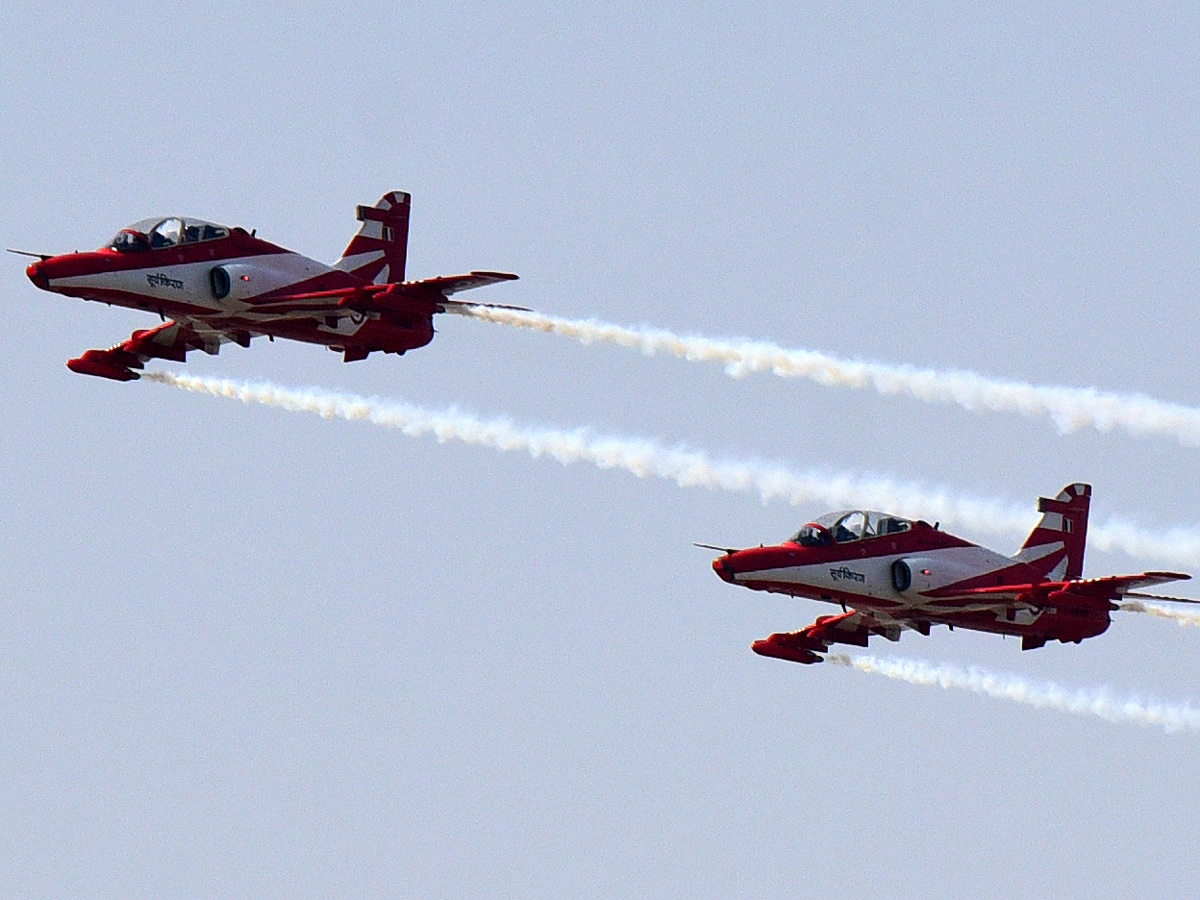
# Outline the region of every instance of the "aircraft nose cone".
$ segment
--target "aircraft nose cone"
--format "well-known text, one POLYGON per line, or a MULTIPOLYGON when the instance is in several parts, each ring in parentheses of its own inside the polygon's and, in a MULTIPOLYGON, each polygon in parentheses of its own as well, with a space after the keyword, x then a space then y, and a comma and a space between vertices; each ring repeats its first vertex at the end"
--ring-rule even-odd
POLYGON ((30 264, 26 269, 26 273, 30 280, 38 287, 42 289, 47 289, 49 281, 41 261, 30 264))
POLYGON ((726 555, 713 561, 712 566, 717 575, 724 581, 732 583, 734 579, 734 573, 729 563, 730 556, 726 555))

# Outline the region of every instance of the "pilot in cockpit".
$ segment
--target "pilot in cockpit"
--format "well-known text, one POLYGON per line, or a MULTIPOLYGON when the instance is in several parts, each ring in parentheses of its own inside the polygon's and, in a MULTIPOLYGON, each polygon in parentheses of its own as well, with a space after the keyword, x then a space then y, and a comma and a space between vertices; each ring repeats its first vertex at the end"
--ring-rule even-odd
POLYGON ((109 246, 116 251, 124 253, 146 251, 150 249, 149 243, 144 234, 132 229, 123 229, 114 238, 109 246))
POLYGON ((838 543, 848 543, 909 530, 912 526, 911 521, 895 516, 875 512, 857 511, 830 513, 803 527, 789 540, 802 546, 815 547, 838 543))
POLYGON ((833 537, 825 527, 816 523, 809 523, 803 527, 791 538, 791 542, 808 547, 826 546, 833 543, 833 537))
POLYGON ((172 217, 164 219, 150 219, 142 220, 121 230, 108 246, 119 252, 139 252, 151 249, 163 249, 183 244, 221 239, 229 236, 229 228, 204 221, 172 217))

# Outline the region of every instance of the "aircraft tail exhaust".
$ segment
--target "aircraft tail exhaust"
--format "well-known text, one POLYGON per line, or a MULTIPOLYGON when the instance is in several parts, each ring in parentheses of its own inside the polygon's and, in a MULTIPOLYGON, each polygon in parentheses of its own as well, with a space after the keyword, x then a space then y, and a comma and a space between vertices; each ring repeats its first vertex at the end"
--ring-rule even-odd
POLYGON ((407 192, 389 192, 373 207, 360 206, 356 207, 356 217, 362 224, 334 267, 353 274, 369 282, 380 284, 404 281, 405 276, 411 197, 407 192))
POLYGON ((1077 483, 1066 486, 1055 499, 1039 498, 1038 511, 1044 514, 1014 558, 1037 568, 1050 580, 1076 579, 1082 577, 1091 488, 1088 484, 1077 483))

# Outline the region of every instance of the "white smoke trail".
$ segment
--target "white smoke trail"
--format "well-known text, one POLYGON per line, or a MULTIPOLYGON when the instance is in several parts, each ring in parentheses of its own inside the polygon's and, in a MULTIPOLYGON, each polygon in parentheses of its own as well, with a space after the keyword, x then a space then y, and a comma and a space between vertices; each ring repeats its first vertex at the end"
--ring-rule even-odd
POLYGON ((1050 682, 1033 682, 1020 676, 990 672, 974 667, 965 670, 957 666, 902 659, 883 659, 868 655, 831 654, 826 658, 834 664, 918 685, 960 689, 997 698, 1074 714, 1096 716, 1107 721, 1121 723, 1129 722, 1160 727, 1170 733, 1182 731, 1200 731, 1200 709, 1184 704, 1134 698, 1122 699, 1113 697, 1104 689, 1068 689, 1050 682))
POLYGON ((770 342, 678 335, 663 329, 625 327, 593 320, 574 320, 509 309, 469 306, 452 308, 455 312, 495 323, 562 335, 587 343, 604 342, 639 350, 648 355, 669 354, 689 360, 722 363, 730 375, 737 377, 753 372, 769 371, 781 377, 805 378, 823 385, 858 389, 873 388, 882 395, 907 395, 927 402, 958 405, 969 410, 1018 413, 1029 417, 1050 419, 1063 434, 1088 426, 1104 433, 1118 428, 1134 435, 1167 435, 1187 446, 1200 446, 1200 408, 1165 402, 1140 394, 1126 394, 1062 386, 1038 386, 1027 383, 994 378, 967 371, 933 369, 866 361, 847 360, 814 351, 784 348, 770 342))
MULTIPOLYGON (((506 451, 524 451, 535 457, 548 456, 564 464, 587 462, 603 469, 621 469, 640 477, 660 477, 685 487, 757 492, 764 500, 783 500, 797 506, 819 501, 831 507, 883 509, 903 515, 959 524, 986 533, 1026 536, 1036 519, 1030 510, 1000 500, 949 495, 945 490, 932 490, 879 477, 812 471, 800 474, 774 463, 714 459, 702 451, 665 447, 649 439, 597 436, 584 429, 566 430, 520 426, 505 418, 483 420, 455 410, 435 412, 404 403, 334 393, 314 388, 295 390, 268 384, 252 384, 162 372, 146 372, 141 378, 181 389, 333 418, 363 420, 414 436, 433 435, 440 441, 454 440, 506 451)), ((1117 526, 1093 526, 1090 532, 1094 540, 1135 557, 1200 562, 1200 532, 1177 531, 1157 535, 1120 522, 1117 526)))
POLYGON ((1127 600, 1118 604, 1121 610, 1146 614, 1174 621, 1181 626, 1187 626, 1200 627, 1200 613, 1166 607, 1157 604, 1147 603, 1137 600, 1127 600))

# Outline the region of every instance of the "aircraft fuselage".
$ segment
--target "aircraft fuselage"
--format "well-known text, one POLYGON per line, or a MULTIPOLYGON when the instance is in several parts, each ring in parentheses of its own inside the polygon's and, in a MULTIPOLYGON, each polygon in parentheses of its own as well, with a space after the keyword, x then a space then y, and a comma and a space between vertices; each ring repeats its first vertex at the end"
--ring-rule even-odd
POLYGON ((272 298, 353 288, 363 283, 358 277, 252 236, 237 228, 224 238, 138 252, 121 252, 110 248, 51 257, 31 264, 26 271, 31 281, 40 288, 67 296, 152 312, 176 320, 200 320, 230 332, 267 335, 342 348, 349 342, 370 345, 371 349, 399 353, 428 344, 433 338, 432 315, 437 309, 432 301, 423 315, 417 310, 402 320, 386 320, 378 313, 350 313, 336 316, 314 315, 291 304, 287 309, 272 308, 272 298))
POLYGON ((808 548, 794 542, 735 551, 712 562, 714 570, 726 582, 754 589, 823 601, 880 615, 882 621, 894 619, 946 625, 1024 637, 1032 635, 1075 642, 1101 633, 1109 626, 1108 601, 1081 610, 1073 598, 1070 610, 1033 602, 1045 575, 1031 564, 1020 562, 917 521, 907 531, 808 548), (1028 586, 1000 596, 972 591, 1009 585, 1028 586))

